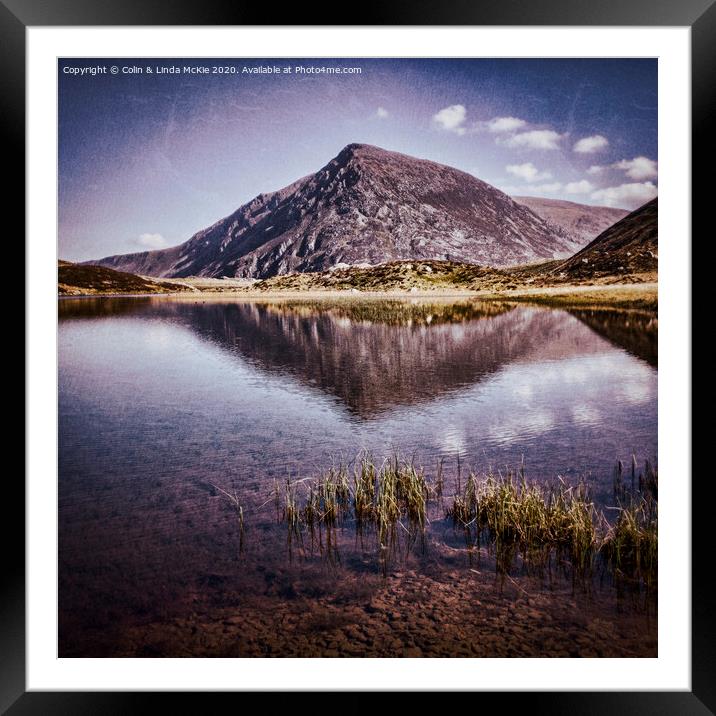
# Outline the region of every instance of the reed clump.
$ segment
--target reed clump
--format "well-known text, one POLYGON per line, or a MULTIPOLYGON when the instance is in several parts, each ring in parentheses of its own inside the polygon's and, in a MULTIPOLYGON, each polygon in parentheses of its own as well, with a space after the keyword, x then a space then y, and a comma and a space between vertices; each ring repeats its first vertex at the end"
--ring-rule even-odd
POLYGON ((614 509, 617 513, 616 520, 609 526, 602 545, 603 551, 615 572, 619 575, 640 579, 649 585, 656 581, 658 570, 658 475, 650 462, 646 460, 644 471, 638 473, 636 459, 632 457, 629 479, 629 488, 625 483, 625 471, 621 462, 616 464, 614 476, 614 494, 617 505, 614 509))
MULTIPOLYGON (((435 490, 429 486, 423 469, 396 455, 378 464, 368 454, 362 454, 355 462, 351 473, 350 468, 342 464, 331 468, 317 478, 287 482, 284 490, 282 520, 287 525, 289 550, 297 540, 303 546, 303 534, 310 536, 311 549, 316 546, 332 559, 338 559, 336 530, 349 520, 355 523, 357 536, 361 540, 370 533, 375 535, 381 563, 385 571, 398 550, 410 548, 418 539, 424 546, 424 536, 428 521, 428 503, 435 490), (301 505, 297 496, 300 489, 304 496, 301 505)), ((280 502, 281 496, 275 498, 280 502)))
POLYGON ((595 505, 584 482, 572 487, 560 479, 550 484, 530 483, 521 475, 494 476, 490 474, 481 479, 472 472, 457 492, 446 511, 455 528, 464 531, 470 561, 474 551, 484 544, 494 549, 498 571, 508 572, 519 554, 526 565, 546 565, 554 554, 559 564, 570 564, 577 573, 584 575, 591 571, 598 560, 619 575, 638 579, 649 585, 655 582, 657 570, 657 474, 647 461, 644 473, 637 476, 634 460, 631 481, 633 488, 623 481, 624 469, 620 462, 615 469, 616 520, 611 524, 595 505))
POLYGON ((657 574, 658 534, 656 515, 652 513, 649 501, 634 502, 626 507, 620 507, 618 516, 615 522, 609 529, 603 543, 603 551, 616 571, 621 575, 641 579, 649 585, 655 582, 657 574))
POLYGON ((556 485, 547 486, 527 482, 524 477, 489 475, 481 480, 472 472, 466 480, 461 493, 456 494, 447 510, 447 516, 452 519, 454 526, 463 530, 470 553, 483 542, 495 546, 499 567, 507 569, 517 553, 521 553, 527 562, 534 563, 544 562, 552 551, 557 551, 581 569, 588 567, 598 542, 596 512, 585 485, 572 487, 559 480, 556 485))

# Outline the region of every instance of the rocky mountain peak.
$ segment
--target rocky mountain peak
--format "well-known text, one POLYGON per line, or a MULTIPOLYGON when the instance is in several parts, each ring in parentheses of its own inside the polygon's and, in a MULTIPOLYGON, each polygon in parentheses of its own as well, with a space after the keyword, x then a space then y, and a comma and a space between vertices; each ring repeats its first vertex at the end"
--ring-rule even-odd
POLYGON ((171 249, 108 257, 94 263, 146 275, 182 277, 191 275, 264 278, 287 273, 324 270, 337 265, 374 264, 406 259, 450 260, 495 266, 502 266, 570 255, 582 245, 561 227, 547 221, 496 188, 467 173, 448 166, 366 144, 356 143, 347 145, 321 169, 276 192, 259 195, 228 216, 194 235, 187 242, 171 249))

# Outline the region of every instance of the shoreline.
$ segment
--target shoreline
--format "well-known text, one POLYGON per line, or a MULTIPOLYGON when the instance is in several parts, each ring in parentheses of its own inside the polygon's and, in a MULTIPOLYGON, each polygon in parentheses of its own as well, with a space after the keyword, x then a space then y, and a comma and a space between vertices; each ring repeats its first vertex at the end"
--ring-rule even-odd
POLYGON ((466 299, 531 303, 558 306, 577 305, 584 308, 614 308, 656 310, 658 306, 658 283, 654 281, 641 283, 585 284, 539 287, 525 287, 507 291, 456 289, 367 291, 345 290, 270 290, 230 289, 223 291, 197 289, 190 291, 175 292, 117 293, 96 293, 58 294, 58 300, 97 298, 163 298, 195 300, 243 300, 253 302, 276 300, 354 300, 386 300, 431 299, 435 300, 466 299))

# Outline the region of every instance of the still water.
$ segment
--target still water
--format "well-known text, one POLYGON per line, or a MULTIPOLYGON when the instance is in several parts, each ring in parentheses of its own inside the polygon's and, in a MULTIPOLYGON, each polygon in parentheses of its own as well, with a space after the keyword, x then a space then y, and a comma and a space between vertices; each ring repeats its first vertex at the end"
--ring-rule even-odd
POLYGON ((610 504, 615 460, 657 461, 657 320, 646 313, 569 310, 485 302, 351 301, 329 303, 243 302, 162 298, 63 299, 59 304, 59 484, 61 652, 84 655, 116 653, 107 641, 108 625, 165 618, 174 605, 229 577, 225 538, 231 518, 217 504, 215 485, 239 495, 256 527, 254 555, 269 553, 277 537, 266 505, 275 479, 313 476, 337 460, 351 461, 361 449, 380 457, 399 451, 429 469, 442 458, 449 475, 460 469, 504 471, 524 463, 529 478, 587 479, 600 506, 610 504))

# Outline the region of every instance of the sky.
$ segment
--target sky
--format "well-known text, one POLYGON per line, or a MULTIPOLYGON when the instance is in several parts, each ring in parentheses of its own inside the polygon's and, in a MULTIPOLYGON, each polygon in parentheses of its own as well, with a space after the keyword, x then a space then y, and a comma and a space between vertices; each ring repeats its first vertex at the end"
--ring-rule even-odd
POLYGON ((59 59, 59 258, 75 261, 177 245, 261 193, 276 190, 320 169, 348 143, 366 143, 447 164, 466 171, 514 196, 536 196, 633 209, 656 196, 658 183, 657 148, 657 59, 649 59, 177 59, 59 59))

